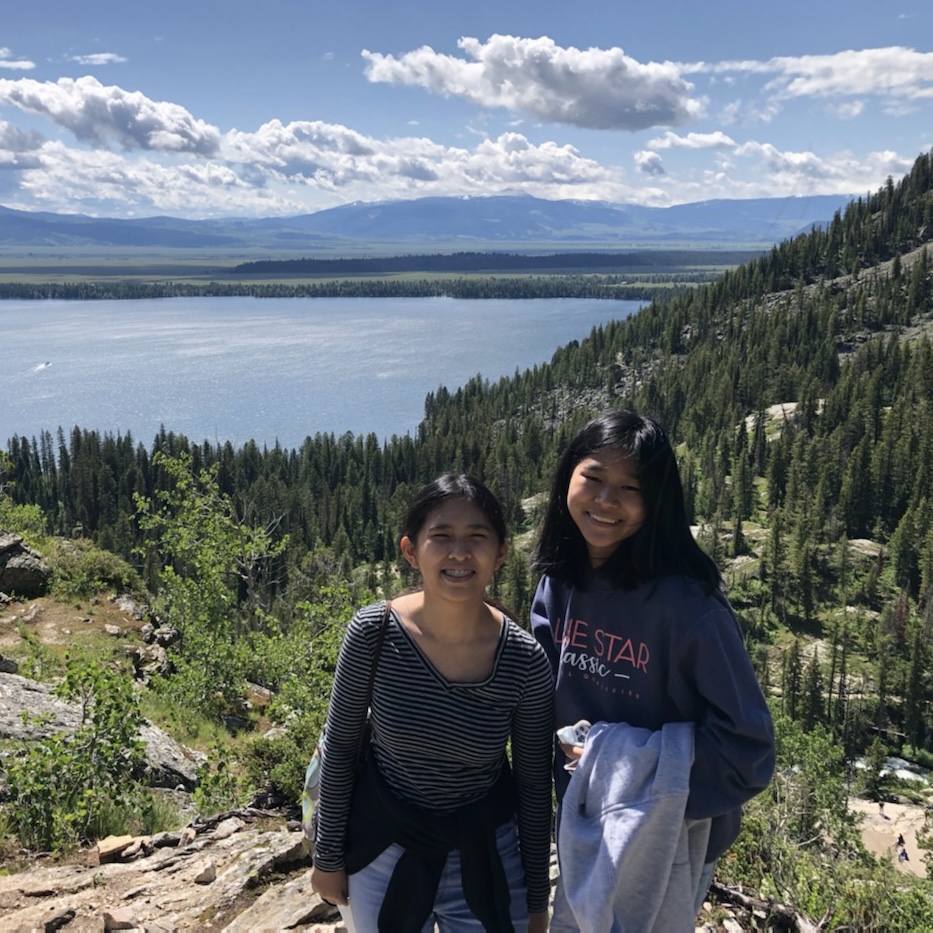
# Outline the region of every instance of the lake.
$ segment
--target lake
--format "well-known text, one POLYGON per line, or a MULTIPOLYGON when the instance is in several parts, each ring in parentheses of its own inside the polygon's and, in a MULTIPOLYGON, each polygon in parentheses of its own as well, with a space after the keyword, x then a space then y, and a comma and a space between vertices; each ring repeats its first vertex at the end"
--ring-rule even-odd
POLYGON ((257 299, 245 297, 111 301, 0 301, 0 448, 14 435, 37 437, 41 430, 80 428, 126 434, 148 446, 162 425, 196 443, 230 441, 237 447, 251 438, 261 445, 295 447, 315 432, 375 434, 381 439, 413 432, 423 417, 425 395, 443 385, 453 391, 478 373, 491 380, 549 361, 557 347, 587 337, 594 326, 628 316, 641 306, 641 302, 582 299, 516 300, 468 300, 437 298, 257 299))

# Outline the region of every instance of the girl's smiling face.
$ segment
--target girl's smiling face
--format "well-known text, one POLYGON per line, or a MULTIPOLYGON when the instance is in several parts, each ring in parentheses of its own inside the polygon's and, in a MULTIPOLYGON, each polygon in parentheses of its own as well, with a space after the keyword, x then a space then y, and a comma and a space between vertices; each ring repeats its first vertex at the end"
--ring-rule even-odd
POLYGON ((575 467, 571 475, 567 496, 567 506, 570 515, 586 542, 591 565, 597 568, 613 554, 621 542, 637 533, 644 523, 646 513, 641 486, 637 473, 637 463, 619 449, 609 448, 584 457, 575 467))
POLYGON ((402 538, 401 547, 405 560, 421 574, 424 590, 448 598, 461 599, 466 597, 482 599, 486 587, 505 559, 508 543, 500 540, 488 517, 478 505, 466 498, 452 498, 444 502, 432 511, 414 540, 406 536, 402 538))

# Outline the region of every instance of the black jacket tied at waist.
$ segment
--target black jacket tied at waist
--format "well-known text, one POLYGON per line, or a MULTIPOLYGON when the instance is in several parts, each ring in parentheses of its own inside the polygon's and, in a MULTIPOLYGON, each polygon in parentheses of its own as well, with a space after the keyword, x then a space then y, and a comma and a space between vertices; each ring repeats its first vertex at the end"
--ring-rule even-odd
POLYGON ((496 783, 485 797, 452 813, 437 813, 402 801, 393 795, 378 770, 373 753, 357 771, 348 825, 345 864, 348 875, 362 870, 394 842, 405 850, 394 868, 378 918, 378 933, 410 933, 421 930, 432 912, 442 871, 449 851, 459 848, 461 857, 461 881, 467 905, 488 933, 511 933, 510 892, 497 845, 496 829, 514 818, 516 810, 515 790, 508 762, 505 758, 496 783))

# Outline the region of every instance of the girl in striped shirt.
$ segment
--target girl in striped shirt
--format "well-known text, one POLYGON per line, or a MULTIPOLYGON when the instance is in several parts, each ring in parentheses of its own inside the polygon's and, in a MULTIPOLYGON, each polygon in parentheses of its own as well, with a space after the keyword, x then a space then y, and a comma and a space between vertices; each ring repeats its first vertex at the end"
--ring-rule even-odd
POLYGON ((485 486, 470 476, 444 474, 422 490, 409 508, 400 545, 403 558, 421 575, 421 588, 394 599, 388 612, 383 602, 359 610, 348 628, 338 661, 326 728, 326 751, 322 771, 312 885, 323 898, 338 905, 350 931, 431 931, 515 931, 541 933, 547 928, 548 872, 551 811, 550 771, 553 745, 552 677, 546 656, 531 636, 488 600, 485 589, 506 557, 508 542, 501 506, 485 486), (371 743, 356 766, 370 687, 371 743))

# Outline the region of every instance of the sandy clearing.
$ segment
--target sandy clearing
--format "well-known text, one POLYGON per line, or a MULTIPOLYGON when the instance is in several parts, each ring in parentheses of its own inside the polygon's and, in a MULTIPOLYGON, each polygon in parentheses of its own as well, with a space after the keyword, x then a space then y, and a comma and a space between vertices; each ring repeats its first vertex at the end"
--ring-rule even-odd
POLYGON ((925 810, 923 806, 885 802, 882 813, 877 803, 859 798, 850 798, 849 806, 852 811, 864 814, 862 825, 862 838, 866 848, 876 856, 891 858, 896 868, 920 877, 926 877, 926 865, 922 857, 926 853, 917 846, 917 834, 925 825, 925 810), (903 835, 909 861, 902 862, 898 860, 895 844, 899 835, 903 835))

